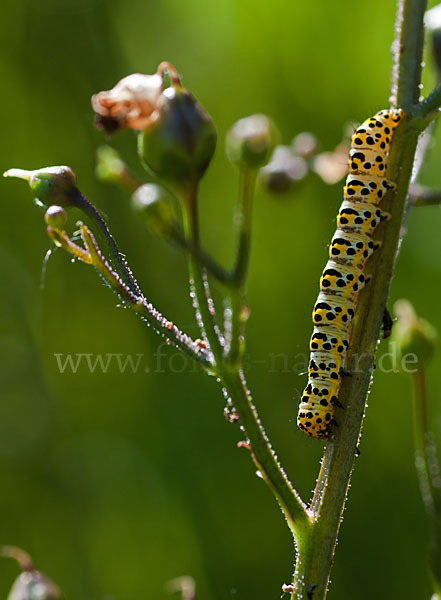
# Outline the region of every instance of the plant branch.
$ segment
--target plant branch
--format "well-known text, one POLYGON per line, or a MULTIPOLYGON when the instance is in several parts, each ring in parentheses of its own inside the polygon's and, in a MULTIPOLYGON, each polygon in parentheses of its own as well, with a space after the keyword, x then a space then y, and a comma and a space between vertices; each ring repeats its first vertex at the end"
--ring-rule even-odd
POLYGON ((298 544, 302 543, 311 527, 308 513, 304 504, 280 465, 262 426, 255 408, 242 371, 224 369, 221 378, 230 399, 239 418, 240 423, 248 439, 246 445, 250 450, 259 472, 270 488, 280 505, 289 526, 298 544))
POLYGON ((49 226, 47 232, 49 236, 57 246, 63 248, 72 255, 87 264, 93 265, 109 286, 121 299, 158 333, 201 365, 206 371, 211 371, 213 367, 213 359, 211 355, 206 349, 202 348, 189 336, 183 332, 171 321, 166 318, 142 295, 137 295, 132 292, 118 274, 114 272, 102 254, 93 235, 85 225, 80 224, 81 235, 86 249, 82 248, 73 242, 65 232, 49 226))
POLYGON ((414 119, 421 119, 428 118, 430 121, 438 115, 441 104, 441 83, 438 84, 426 99, 425 99, 415 108, 414 113, 414 119))
MULTIPOLYGON (((387 178, 397 184, 396 192, 385 198, 382 206, 391 213, 392 219, 378 228, 378 238, 384 243, 367 265, 371 279, 369 285, 360 297, 353 329, 347 367, 353 375, 343 380, 339 396, 346 410, 336 411, 339 426, 326 446, 318 479, 311 506, 316 518, 311 534, 297 563, 294 575, 292 599, 304 598, 313 588, 315 600, 326 598, 330 571, 362 426, 367 395, 374 366, 374 357, 400 239, 402 222, 417 142, 418 134, 410 120, 405 118, 394 133, 388 163, 387 178)), ((425 0, 402 0, 400 4, 395 47, 396 52, 393 85, 393 96, 397 104, 408 111, 417 100, 420 80, 423 43, 423 17, 426 6, 425 0)))
POLYGON ((124 255, 121 253, 115 240, 109 229, 108 225, 97 208, 77 189, 74 190, 75 206, 78 208, 93 221, 106 241, 112 258, 120 275, 131 291, 135 294, 141 295, 141 291, 137 282, 125 259, 124 255))

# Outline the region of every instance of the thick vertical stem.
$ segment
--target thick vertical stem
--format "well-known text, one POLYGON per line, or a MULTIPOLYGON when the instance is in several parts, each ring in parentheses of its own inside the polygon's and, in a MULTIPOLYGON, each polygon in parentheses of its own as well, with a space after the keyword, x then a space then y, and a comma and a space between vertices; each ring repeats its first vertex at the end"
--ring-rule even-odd
POLYGON ((421 81, 422 62, 424 42, 424 14, 427 8, 427 0, 399 0, 396 23, 396 36, 393 49, 394 57, 394 63, 392 77, 391 101, 393 105, 401 107, 408 113, 418 101, 420 93, 419 85, 421 81))

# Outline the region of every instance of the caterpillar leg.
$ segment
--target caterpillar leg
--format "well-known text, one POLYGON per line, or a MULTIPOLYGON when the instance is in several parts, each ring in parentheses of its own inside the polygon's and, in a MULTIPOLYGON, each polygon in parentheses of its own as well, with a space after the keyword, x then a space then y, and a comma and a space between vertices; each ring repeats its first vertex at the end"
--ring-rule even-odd
POLYGON ((337 407, 340 408, 344 409, 344 407, 342 403, 335 397, 332 401, 332 405, 337 407))
POLYGON ((393 191, 394 192, 397 188, 397 183, 389 180, 385 180, 387 181, 388 189, 389 191, 393 191))
POLYGON ((342 367, 341 367, 339 371, 340 378, 341 377, 352 377, 352 372, 349 371, 342 367))
POLYGON ((387 308, 385 308, 383 315, 382 327, 383 333, 383 339, 386 339, 391 335, 392 331, 393 324, 393 320, 387 308))

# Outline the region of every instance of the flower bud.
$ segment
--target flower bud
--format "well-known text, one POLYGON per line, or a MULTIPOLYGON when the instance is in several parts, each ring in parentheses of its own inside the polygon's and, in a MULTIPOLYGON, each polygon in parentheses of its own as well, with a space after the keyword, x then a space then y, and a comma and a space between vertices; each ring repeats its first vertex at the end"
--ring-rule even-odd
POLYGON ((61 207, 56 205, 51 205, 47 210, 44 217, 46 224, 49 226, 59 230, 63 230, 65 225, 67 221, 67 214, 65 210, 61 207))
POLYGON ((396 353, 397 357, 397 362, 404 371, 405 369, 406 357, 413 356, 412 367, 417 370, 423 370, 433 357, 437 335, 435 329, 426 321, 418 317, 409 301, 403 299, 396 302, 394 307, 394 311, 398 319, 392 330, 392 334, 390 339, 392 351, 396 353))
POLYGON ((274 151, 270 161, 267 165, 260 170, 260 182, 270 193, 284 193, 290 191, 300 182, 305 178, 308 173, 308 167, 306 161, 299 156, 295 156, 289 147, 285 146, 278 146, 274 151))
POLYGON ((140 186, 132 196, 131 203, 132 208, 142 217, 148 227, 156 233, 163 233, 169 231, 176 221, 172 198, 165 188, 157 184, 149 183, 140 186))
POLYGON ((204 173, 210 162, 215 150, 217 134, 212 120, 189 92, 179 87, 168 87, 161 95, 157 104, 157 115, 147 128, 140 132, 138 140, 138 152, 143 163, 162 180, 178 187, 196 183, 204 173))
POLYGON ((293 151, 296 155, 306 159, 309 158, 317 152, 318 148, 318 141, 315 135, 311 133, 307 132, 303 132, 294 137, 292 143, 292 147, 293 151))
POLYGON ((74 205, 75 203, 74 195, 77 190, 76 185, 76 177, 72 169, 66 166, 56 166, 30 171, 19 169, 10 169, 4 173, 4 177, 16 177, 28 181, 31 189, 37 199, 43 204, 47 206, 56 205, 63 207, 74 205))
POLYGON ((231 162, 240 168, 248 168, 257 169, 263 166, 267 163, 276 144, 277 135, 277 131, 274 124, 266 115, 260 114, 256 114, 251 116, 241 119, 235 123, 228 133, 226 140, 226 149, 227 155, 231 162))
POLYGON ((44 575, 38 571, 34 570, 21 573, 16 580, 8 596, 7 600, 63 600, 64 597, 60 589, 50 580, 44 575))

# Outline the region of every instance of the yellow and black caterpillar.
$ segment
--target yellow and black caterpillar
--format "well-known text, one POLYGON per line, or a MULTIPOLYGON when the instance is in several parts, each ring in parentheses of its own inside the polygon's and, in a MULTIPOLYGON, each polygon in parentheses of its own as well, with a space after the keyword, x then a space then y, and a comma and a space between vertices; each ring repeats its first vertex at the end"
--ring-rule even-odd
POLYGON ((373 232, 381 221, 389 218, 388 214, 377 208, 386 193, 395 187, 394 183, 386 179, 387 159, 393 132, 404 114, 401 108, 381 111, 365 121, 353 134, 349 158, 349 173, 344 188, 344 199, 337 217, 337 230, 331 241, 329 252, 330 258, 320 279, 320 292, 313 310, 314 329, 310 342, 310 361, 308 371, 308 383, 301 398, 297 422, 299 428, 308 435, 317 438, 328 438, 334 421, 334 406, 341 406, 338 398, 356 307, 358 294, 368 281, 363 273, 366 261, 381 244, 372 239, 373 232))

